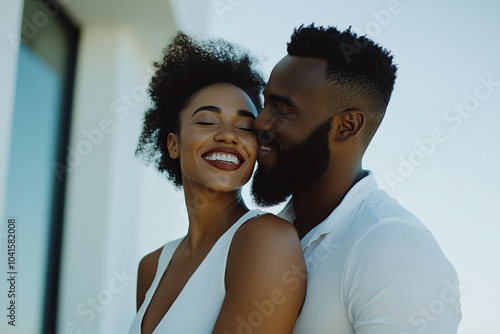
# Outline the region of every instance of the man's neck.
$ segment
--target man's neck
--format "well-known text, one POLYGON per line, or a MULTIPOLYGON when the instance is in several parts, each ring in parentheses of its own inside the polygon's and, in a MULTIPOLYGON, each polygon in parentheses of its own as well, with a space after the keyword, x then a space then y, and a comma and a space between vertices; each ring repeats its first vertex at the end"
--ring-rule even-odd
POLYGON ((300 239, 301 239, 311 230, 325 220, 342 201, 345 196, 354 185, 366 175, 361 167, 349 174, 344 172, 341 176, 326 173, 312 186, 300 192, 293 195, 293 201, 296 218, 295 223, 300 239))

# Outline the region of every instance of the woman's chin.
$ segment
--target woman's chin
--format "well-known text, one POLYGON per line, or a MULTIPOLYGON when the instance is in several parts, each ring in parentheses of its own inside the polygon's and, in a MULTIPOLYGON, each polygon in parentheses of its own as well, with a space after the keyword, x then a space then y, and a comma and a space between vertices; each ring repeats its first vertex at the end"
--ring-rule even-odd
POLYGON ((212 182, 208 184, 205 184, 205 188, 207 192, 207 197, 210 198, 210 193, 224 193, 235 192, 240 191, 243 185, 234 183, 212 182))

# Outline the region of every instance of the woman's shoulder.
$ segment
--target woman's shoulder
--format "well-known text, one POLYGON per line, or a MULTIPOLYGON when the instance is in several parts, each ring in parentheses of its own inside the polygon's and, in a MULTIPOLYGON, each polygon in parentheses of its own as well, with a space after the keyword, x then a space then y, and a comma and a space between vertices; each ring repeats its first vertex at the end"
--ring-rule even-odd
POLYGON ((162 251, 163 247, 163 246, 156 250, 144 256, 139 263, 138 272, 139 279, 140 278, 146 278, 153 275, 153 279, 158 265, 158 261, 162 251))
POLYGON ((244 239, 250 239, 257 238, 262 241, 262 238, 266 236, 276 241, 283 240, 289 240, 295 242, 300 242, 297 231, 296 230, 292 223, 275 215, 270 213, 262 212, 262 214, 252 219, 251 219, 241 226, 235 234, 235 238, 244 239))
POLYGON ((182 238, 180 238, 167 243, 163 246, 152 252, 144 256, 139 263, 138 269, 137 288, 137 310, 139 308, 145 298, 146 293, 150 287, 154 280, 160 259, 162 253, 165 247, 175 247, 179 243, 182 238))
POLYGON ((143 303, 146 293, 150 287, 154 279, 156 272, 158 264, 159 258, 161 254, 163 247, 162 247, 144 256, 141 260, 138 267, 137 286, 137 311, 143 303))
POLYGON ((149 287, 154 279, 158 266, 159 261, 164 248, 168 249, 172 247, 176 247, 183 237, 175 240, 168 242, 163 246, 152 252, 144 256, 141 260, 139 264, 138 271, 138 282, 145 283, 149 287))
MULTIPOLYGON (((287 258, 296 260, 302 258, 302 251, 297 231, 291 223, 283 219, 272 214, 265 213, 247 221, 235 233, 231 246, 228 260, 241 260, 243 257, 249 260, 254 259, 258 259, 262 263, 267 261, 261 257, 266 254, 270 255, 273 254, 281 258, 287 258)), ((268 256, 267 259, 271 260, 272 256, 268 256)))
POLYGON ((226 294, 225 300, 214 332, 221 333, 234 325, 234 319, 241 314, 251 314, 255 309, 256 302, 265 301, 266 305, 272 303, 273 321, 265 322, 259 332, 274 333, 278 327, 281 333, 286 331, 290 333, 303 303, 306 289, 306 268, 298 235, 293 225, 287 221, 270 214, 264 214, 249 220, 238 229, 234 235, 227 259, 226 274, 225 280, 226 294), (297 271, 303 276, 296 276, 297 271))

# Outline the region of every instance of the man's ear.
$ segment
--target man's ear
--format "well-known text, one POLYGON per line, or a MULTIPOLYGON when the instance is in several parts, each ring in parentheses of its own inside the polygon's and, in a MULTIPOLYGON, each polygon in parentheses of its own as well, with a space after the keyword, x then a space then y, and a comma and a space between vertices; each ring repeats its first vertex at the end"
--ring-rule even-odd
POLYGON ((180 154, 179 147, 179 136, 173 133, 169 133, 167 139, 167 146, 170 158, 175 159, 179 158, 180 154))
POLYGON ((361 110, 357 109, 348 109, 335 116, 338 126, 338 130, 336 134, 335 141, 347 141, 352 139, 358 136, 365 124, 365 114, 361 110))

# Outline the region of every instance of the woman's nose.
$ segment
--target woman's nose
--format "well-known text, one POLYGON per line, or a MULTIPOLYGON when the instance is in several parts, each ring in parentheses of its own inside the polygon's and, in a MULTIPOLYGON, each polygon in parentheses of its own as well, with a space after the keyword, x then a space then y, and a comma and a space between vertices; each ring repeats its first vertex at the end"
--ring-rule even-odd
POLYGON ((237 143, 238 141, 238 137, 235 131, 236 130, 234 127, 230 126, 223 126, 217 132, 214 137, 215 142, 216 141, 222 141, 228 143, 237 143))

